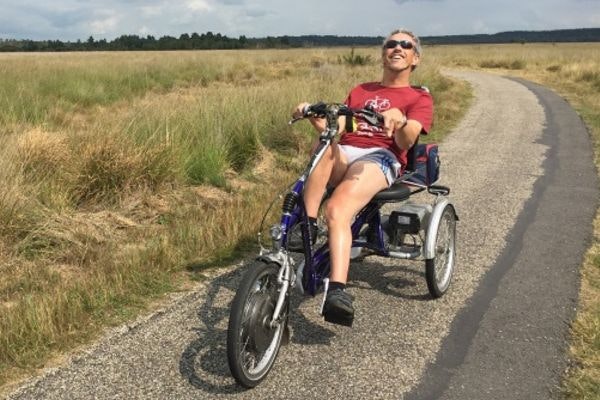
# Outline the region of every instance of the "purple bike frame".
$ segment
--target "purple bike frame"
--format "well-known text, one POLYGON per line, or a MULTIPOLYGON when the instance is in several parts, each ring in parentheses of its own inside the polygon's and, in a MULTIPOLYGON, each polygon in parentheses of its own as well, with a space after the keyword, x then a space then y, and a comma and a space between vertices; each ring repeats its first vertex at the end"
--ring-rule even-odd
MULTIPOLYGON (((305 182, 304 175, 295 183, 291 192, 296 198, 296 205, 292 213, 284 213, 281 220, 282 236, 281 242, 284 247, 287 243, 287 236, 294 224, 301 223, 301 232, 303 240, 304 268, 302 285, 305 293, 314 296, 323 284, 323 279, 328 277, 330 270, 329 245, 327 241, 317 249, 313 251, 313 247, 309 240, 308 219, 302 195, 305 182)), ((377 202, 370 202, 359 212, 351 227, 352 237, 352 247, 363 247, 368 248, 378 255, 385 256, 389 255, 385 245, 380 209, 383 203, 377 202), (365 224, 369 224, 369 230, 376 230, 375 242, 359 238, 359 233, 365 224)))

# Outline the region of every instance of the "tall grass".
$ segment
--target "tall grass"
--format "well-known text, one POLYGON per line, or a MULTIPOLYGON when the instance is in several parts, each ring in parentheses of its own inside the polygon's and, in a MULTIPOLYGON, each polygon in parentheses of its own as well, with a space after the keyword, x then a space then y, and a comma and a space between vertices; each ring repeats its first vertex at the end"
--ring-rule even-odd
POLYGON ((227 52, 216 52, 206 53, 196 52, 187 54, 174 52, 164 54, 149 52, 130 57, 122 53, 94 53, 3 55, 0 71, 0 122, 2 126, 26 122, 34 124, 60 124, 65 113, 89 109, 95 106, 105 106, 120 101, 127 101, 150 92, 164 93, 176 87, 197 86, 206 86, 215 81, 249 81, 276 76, 287 71, 280 65, 292 63, 289 57, 282 61, 273 53, 254 54, 252 63, 238 61, 227 52))
MULTIPOLYGON (((238 248, 255 236, 262 213, 276 192, 290 183, 314 134, 308 124, 286 125, 292 107, 301 101, 342 101, 349 89, 359 82, 381 78, 378 65, 346 66, 336 60, 348 50, 317 50, 46 54, 0 54, 0 188, 0 336, 0 386, 43 365, 54 355, 92 338, 103 327, 129 318, 162 294, 179 288, 191 279, 199 279, 202 268, 235 254, 238 248)), ((431 66, 419 69, 418 81, 429 86, 437 100, 436 131, 440 134, 459 118, 446 107, 454 107, 467 92, 467 86, 445 79, 431 66)), ((361 49, 374 57, 378 58, 378 49, 361 49)))

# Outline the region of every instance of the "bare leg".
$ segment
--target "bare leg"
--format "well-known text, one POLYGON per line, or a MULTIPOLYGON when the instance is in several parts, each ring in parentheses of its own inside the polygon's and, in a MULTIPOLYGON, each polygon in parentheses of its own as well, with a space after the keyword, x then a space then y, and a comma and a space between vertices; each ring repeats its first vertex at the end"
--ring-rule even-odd
POLYGON ((328 183, 335 185, 342 179, 347 168, 347 163, 346 158, 339 150, 338 145, 334 143, 327 150, 308 179, 304 191, 304 200, 308 216, 316 218, 318 213, 319 207, 328 183))
POLYGON ((346 283, 349 267, 352 237, 351 230, 351 224, 354 217, 372 198, 378 192, 388 187, 386 179, 379 166, 371 162, 358 162, 353 164, 348 168, 344 177, 335 190, 327 205, 327 219, 329 234, 329 242, 331 265, 330 279, 335 282, 346 283))

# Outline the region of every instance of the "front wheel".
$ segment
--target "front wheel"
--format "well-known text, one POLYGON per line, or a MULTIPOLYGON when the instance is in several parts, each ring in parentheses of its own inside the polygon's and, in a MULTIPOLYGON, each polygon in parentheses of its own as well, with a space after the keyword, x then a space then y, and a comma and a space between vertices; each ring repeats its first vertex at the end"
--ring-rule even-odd
POLYGON ((443 211, 438 225, 435 243, 435 249, 434 258, 425 260, 426 270, 426 279, 428 288, 431 295, 435 298, 439 298, 446 292, 449 287, 454 268, 455 260, 456 213, 451 205, 446 205, 443 211))
POLYGON ((280 320, 272 325, 271 322, 279 294, 280 286, 277 282, 279 268, 277 264, 256 260, 249 268, 242 279, 231 306, 227 338, 227 351, 229 367, 234 378, 241 385, 247 388, 255 387, 264 379, 270 370, 277 356, 287 322, 289 305, 287 300, 282 311, 280 320))

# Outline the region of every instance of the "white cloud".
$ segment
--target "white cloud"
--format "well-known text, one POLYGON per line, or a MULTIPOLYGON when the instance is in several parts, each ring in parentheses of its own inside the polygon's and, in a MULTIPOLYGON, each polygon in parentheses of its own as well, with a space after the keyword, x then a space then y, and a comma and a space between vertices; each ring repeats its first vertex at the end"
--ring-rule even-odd
POLYGON ((157 4, 159 5, 151 5, 143 6, 141 7, 142 15, 147 17, 152 16, 158 16, 162 14, 163 14, 165 6, 161 4, 157 4))
POLYGON ((91 21, 89 25, 91 30, 90 34, 103 35, 110 34, 116 31, 121 19, 118 15, 111 15, 109 16, 91 21))
POLYGON ((144 26, 142 26, 138 31, 137 33, 142 36, 146 36, 150 34, 151 32, 151 31, 148 27, 144 26))
POLYGON ((471 26, 471 32, 486 33, 493 33, 489 28, 484 21, 483 21, 479 19, 477 20, 472 21, 471 26))
POLYGON ((206 0, 187 0, 186 3, 187 8, 195 12, 212 11, 213 9, 213 5, 211 4, 206 0))

